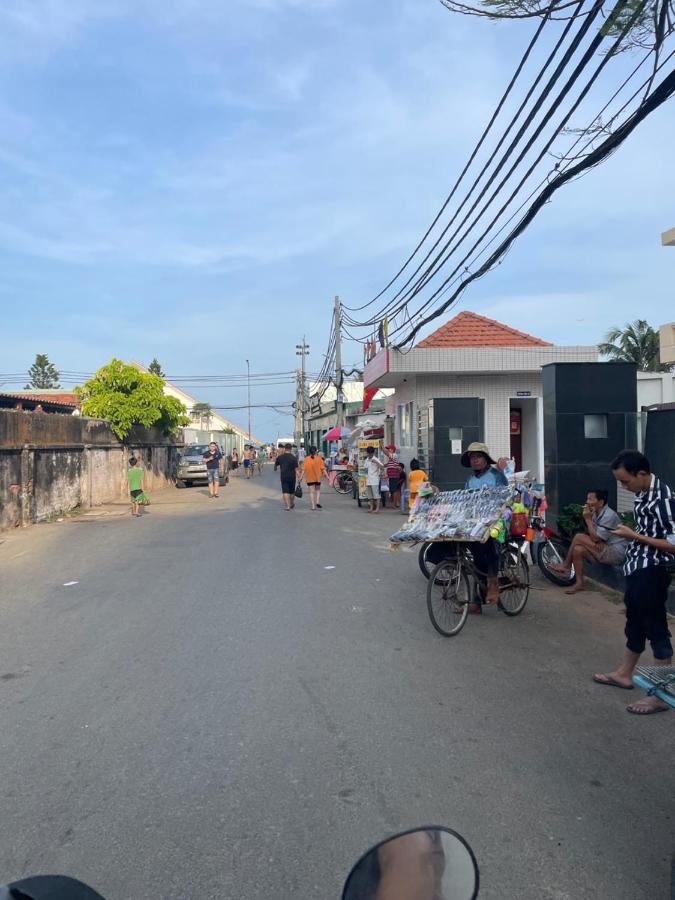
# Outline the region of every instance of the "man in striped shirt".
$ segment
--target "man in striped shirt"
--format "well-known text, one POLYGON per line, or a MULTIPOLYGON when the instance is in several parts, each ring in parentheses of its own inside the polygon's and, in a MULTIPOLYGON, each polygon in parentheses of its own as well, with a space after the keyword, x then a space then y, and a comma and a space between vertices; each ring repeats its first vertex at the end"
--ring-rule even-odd
MULTIPOLYGON (((626 589, 624 600, 626 607, 626 648, 621 665, 614 672, 594 675, 596 683, 627 689, 633 689, 632 674, 649 639, 657 665, 671 665, 673 652, 667 620, 666 605, 670 577, 666 566, 675 560, 675 493, 651 471, 648 459, 637 450, 623 450, 613 462, 612 469, 618 482, 626 489, 635 493, 635 530, 621 524, 613 533, 629 540, 624 566, 626 589)), ((626 707, 628 712, 638 715, 647 715, 668 710, 668 705, 653 696, 626 707)))

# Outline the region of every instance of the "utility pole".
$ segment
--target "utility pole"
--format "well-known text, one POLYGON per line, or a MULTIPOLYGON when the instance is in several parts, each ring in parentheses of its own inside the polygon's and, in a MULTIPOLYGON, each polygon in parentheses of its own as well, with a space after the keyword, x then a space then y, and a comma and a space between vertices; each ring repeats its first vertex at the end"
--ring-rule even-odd
MULTIPOLYGON (((299 388, 296 392, 296 431, 298 422, 298 412, 300 413, 299 418, 300 431, 303 439, 305 434, 306 395, 306 367, 305 360, 309 353, 309 345, 307 345, 305 336, 303 334, 302 343, 296 346, 296 356, 301 356, 301 368, 299 372, 299 388)), ((300 442, 297 446, 300 447, 300 442)))
POLYGON ((248 409, 248 439, 250 445, 251 439, 251 393, 250 370, 250 363, 248 359, 246 360, 247 368, 247 393, 248 401, 247 399, 248 409))
POLYGON ((336 400, 337 424, 340 428, 344 426, 344 396, 342 392, 343 382, 343 378, 341 358, 341 302, 339 296, 335 296, 335 313, 334 317, 335 325, 335 379, 337 395, 336 400))
POLYGON ((296 395, 294 415, 295 422, 294 427, 294 440, 299 450, 301 446, 302 434, 302 374, 301 369, 296 369, 296 395))

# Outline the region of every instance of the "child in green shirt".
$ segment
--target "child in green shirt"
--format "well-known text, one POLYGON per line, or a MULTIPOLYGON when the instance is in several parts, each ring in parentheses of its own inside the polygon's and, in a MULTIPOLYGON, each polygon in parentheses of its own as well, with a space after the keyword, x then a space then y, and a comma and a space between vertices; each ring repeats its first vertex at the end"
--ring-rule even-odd
POLYGON ((143 493, 143 485, 144 469, 138 466, 138 460, 134 457, 129 458, 129 467, 127 475, 131 501, 131 514, 136 517, 140 517, 140 505, 138 501, 139 496, 143 493))

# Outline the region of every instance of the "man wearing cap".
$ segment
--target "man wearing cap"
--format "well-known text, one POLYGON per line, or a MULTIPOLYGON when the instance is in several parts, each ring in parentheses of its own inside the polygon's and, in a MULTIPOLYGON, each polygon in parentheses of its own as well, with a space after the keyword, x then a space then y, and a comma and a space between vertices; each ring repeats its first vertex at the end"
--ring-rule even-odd
MULTIPOLYGON (((506 460, 501 458, 497 464, 491 457, 487 445, 479 441, 470 444, 466 451, 462 454, 461 461, 462 466, 472 469, 472 474, 466 479, 465 490, 478 490, 484 487, 508 486, 508 481, 501 468, 502 465, 506 465, 506 460)), ((478 569, 487 575, 487 587, 486 602, 490 604, 499 601, 498 571, 499 559, 497 542, 489 537, 485 543, 473 543, 472 552, 478 569)), ((483 611, 480 602, 471 602, 468 611, 473 614, 479 614, 483 611)))
POLYGON ((388 480, 391 500, 393 508, 398 508, 400 503, 399 483, 400 481, 400 466, 396 452, 396 447, 393 443, 384 447, 386 456, 385 471, 385 476, 388 480))

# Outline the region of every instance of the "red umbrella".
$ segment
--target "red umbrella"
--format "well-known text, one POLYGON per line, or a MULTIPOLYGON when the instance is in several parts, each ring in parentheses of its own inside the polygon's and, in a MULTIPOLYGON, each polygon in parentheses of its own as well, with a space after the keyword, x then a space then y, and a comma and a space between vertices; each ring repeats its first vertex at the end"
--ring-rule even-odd
POLYGON ((323 435, 322 440, 330 442, 340 440, 348 437, 351 432, 350 429, 343 427, 335 426, 323 435))

